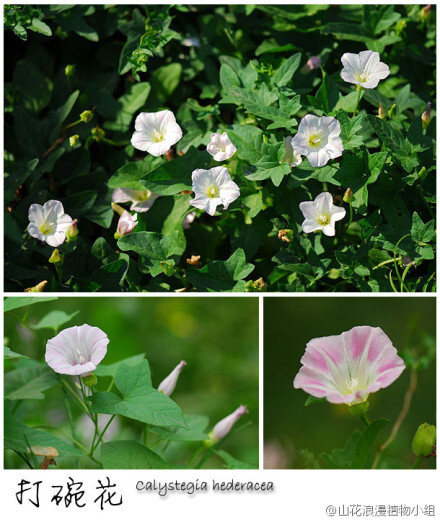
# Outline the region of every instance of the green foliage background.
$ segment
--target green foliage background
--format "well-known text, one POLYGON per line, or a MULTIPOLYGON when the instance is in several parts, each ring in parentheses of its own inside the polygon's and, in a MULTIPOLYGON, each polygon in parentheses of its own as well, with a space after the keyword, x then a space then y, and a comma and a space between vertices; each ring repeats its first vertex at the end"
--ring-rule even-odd
MULTIPOLYGON (((127 297, 119 298, 87 298, 65 298, 29 306, 25 327, 20 324, 25 314, 25 307, 5 313, 5 334, 9 349, 43 362, 46 340, 54 336, 54 329, 38 327, 40 320, 55 310, 77 315, 59 329, 86 323, 106 331, 110 341, 104 363, 110 364, 144 352, 150 364, 154 388, 158 385, 183 358, 188 364, 180 376, 178 385, 172 397, 186 414, 206 415, 210 418, 209 431, 217 422, 243 404, 247 405, 250 413, 241 420, 242 425, 251 420, 251 424, 230 437, 221 448, 240 460, 258 468, 258 299, 249 298, 156 298, 152 299, 127 297)), ((41 400, 6 401, 15 409, 15 416, 30 426, 47 425, 70 432, 59 386, 45 392, 41 400)), ((169 446, 164 458, 169 462, 185 468, 198 445, 192 444, 182 447, 174 443, 169 446)), ((141 440, 141 423, 119 416, 119 431, 113 434, 111 440, 141 440)), ((22 462, 8 450, 5 454, 5 468, 22 467, 22 462)), ((8 369, 23 367, 27 360, 5 360, 6 382, 8 369)), ((58 463, 62 468, 75 467, 74 459, 60 458, 58 463)), ((222 461, 214 456, 206 463, 205 467, 223 467, 222 461)), ((76 424, 81 416, 80 410, 73 404, 76 424)), ((81 459, 82 468, 91 464, 88 459, 81 459)), ((57 431, 49 432, 58 435, 57 431)))
MULTIPOLYGON (((419 356, 428 350, 435 353, 436 313, 435 298, 359 298, 355 297, 333 298, 266 298, 264 312, 264 440, 271 463, 277 450, 281 456, 279 462, 282 467, 294 468, 313 467, 315 461, 305 458, 302 450, 307 449, 317 457, 324 452, 328 453, 335 448, 343 448, 353 430, 362 427, 360 420, 350 415, 347 405, 336 405, 325 402, 304 405, 308 395, 302 390, 294 390, 292 382, 301 365, 300 361, 308 342, 313 338, 338 334, 360 325, 380 326, 388 336, 399 353, 407 361, 406 354, 408 350, 419 356)), ((385 451, 382 468, 406 468, 411 466, 415 458, 411 450, 412 439, 419 425, 425 422, 436 424, 436 371, 434 358, 428 369, 419 371, 418 384, 409 413, 392 445, 385 451)), ((404 395, 409 383, 410 371, 409 367, 391 386, 369 396, 371 419, 386 418, 391 421, 378 438, 381 443, 385 441, 402 407, 404 395)), ((423 463, 422 467, 435 467, 435 459, 431 458, 423 463)))

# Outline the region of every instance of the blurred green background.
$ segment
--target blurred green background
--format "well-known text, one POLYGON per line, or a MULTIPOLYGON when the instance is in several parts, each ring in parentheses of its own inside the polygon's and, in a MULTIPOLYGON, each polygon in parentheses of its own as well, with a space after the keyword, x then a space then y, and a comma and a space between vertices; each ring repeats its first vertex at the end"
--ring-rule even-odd
MULTIPOLYGON (((110 341, 104 363, 108 364, 144 352, 150 364, 154 388, 158 385, 182 359, 189 363, 181 374, 176 389, 172 396, 186 414, 207 415, 210 420, 210 427, 244 403, 248 406, 249 414, 242 418, 237 427, 250 421, 250 425, 229 437, 221 448, 236 458, 258 468, 258 298, 253 298, 141 297, 64 297, 45 303, 40 303, 5 313, 5 336, 10 349, 43 362, 46 340, 54 336, 54 331, 48 329, 36 330, 22 325, 21 321, 27 309, 26 325, 35 325, 51 310, 62 310, 69 314, 79 313, 60 329, 86 323, 100 328, 107 333, 110 341)), ((60 388, 47 391, 45 400, 28 400, 20 402, 14 414, 29 426, 46 425, 56 426, 69 432, 65 411, 62 405, 60 388)), ((119 423, 109 440, 141 440, 142 423, 119 416, 119 423)), ((168 448, 165 457, 170 464, 185 467, 197 446, 188 443, 184 448, 173 442, 168 448)), ((22 467, 22 461, 8 450, 5 454, 5 468, 22 467)), ((81 417, 81 412, 75 408, 76 420, 88 433, 88 420, 81 417)), ((223 462, 213 456, 204 467, 223 467, 223 462)), ((11 361, 5 361, 5 372, 12 365, 11 361)), ((62 467, 68 467, 68 459, 62 459, 62 467)), ((83 468, 91 463, 81 462, 83 468)))
MULTIPOLYGON (((322 452, 328 452, 335 448, 342 448, 355 428, 363 429, 359 420, 351 416, 347 405, 336 405, 325 402, 303 406, 308 396, 303 390, 293 389, 293 379, 301 367, 300 360, 308 343, 312 338, 339 334, 359 325, 379 326, 388 335, 401 356, 406 349, 421 353, 429 346, 435 346, 435 298, 413 297, 409 298, 389 297, 364 298, 360 297, 306 297, 302 298, 264 298, 264 418, 265 468, 301 468, 309 466, 300 450, 309 449, 317 457, 322 452)), ((420 370, 418 384, 409 413, 395 440, 384 453, 381 467, 398 468, 411 466, 415 458, 411 450, 412 439, 419 425, 424 422, 436 424, 436 376, 434 359, 428 370, 420 370)), ((384 442, 402 408, 404 394, 408 387, 410 372, 408 367, 399 379, 390 386, 369 396, 371 419, 386 418, 391 421, 379 437, 379 442, 384 442)), ((435 459, 431 458, 424 461, 421 467, 435 467, 435 459)))

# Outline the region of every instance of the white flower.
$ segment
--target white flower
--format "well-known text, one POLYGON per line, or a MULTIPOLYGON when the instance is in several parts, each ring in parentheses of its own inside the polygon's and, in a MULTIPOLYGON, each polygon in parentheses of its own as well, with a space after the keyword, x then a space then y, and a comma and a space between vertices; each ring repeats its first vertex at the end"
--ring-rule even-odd
POLYGON ((196 212, 194 211, 192 211, 185 215, 185 216, 182 223, 184 229, 189 229, 196 216, 196 212))
POLYGON ((54 200, 49 200, 42 206, 38 204, 32 204, 29 209, 28 217, 30 222, 27 228, 28 233, 33 237, 45 242, 52 247, 58 247, 66 240, 66 233, 73 221, 71 217, 64 213, 64 208, 60 201, 54 200))
POLYGON ((160 156, 164 154, 169 150, 171 146, 178 142, 182 137, 182 131, 180 127, 177 123, 174 114, 168 110, 163 110, 155 113, 147 113, 143 112, 138 115, 135 121, 135 131, 132 137, 131 142, 134 147, 140 150, 145 151, 155 156, 160 156))
POLYGON ((212 438, 217 441, 225 437, 230 431, 236 422, 245 414, 249 413, 245 405, 240 405, 234 412, 223 419, 215 425, 212 431, 212 438))
POLYGON ((200 40, 198 37, 194 36, 190 37, 188 37, 182 40, 181 43, 183 45, 187 47, 200 47, 200 40))
POLYGON ((308 114, 301 121, 299 125, 298 132, 292 140, 291 145, 296 152, 307 157, 311 166, 316 167, 322 167, 331 159, 341 156, 344 149, 340 135, 341 129, 339 121, 332 117, 320 117, 308 114))
POLYGON ((215 167, 208 170, 202 169, 193 170, 192 177, 193 190, 196 197, 189 202, 194 207, 202 209, 212 216, 215 214, 217 205, 223 204, 225 210, 228 208, 229 204, 237 199, 240 194, 240 190, 236 183, 232 181, 227 167, 215 167))
POLYGON ((145 212, 149 210, 155 201, 159 196, 153 193, 147 189, 143 190, 137 190, 126 188, 117 188, 113 191, 112 198, 113 203, 125 203, 131 201, 132 205, 130 206, 130 210, 138 212, 145 212))
POLYGON ((355 84, 366 89, 373 89, 377 87, 379 81, 389 76, 390 72, 389 66, 380 61, 379 53, 368 50, 363 51, 358 54, 352 53, 346 53, 342 56, 341 61, 344 67, 340 74, 341 78, 346 82, 355 84))
POLYGON ((210 155, 213 156, 214 160, 219 162, 224 161, 230 158, 234 155, 237 150, 231 141, 226 132, 222 134, 216 133, 211 134, 211 141, 207 146, 207 150, 210 155))
POLYGON ((118 221, 117 230, 114 236, 116 240, 130 233, 138 224, 137 219, 137 214, 132 215, 128 212, 125 209, 118 221))
POLYGON ((185 361, 181 361, 165 379, 159 384, 158 390, 165 394, 166 396, 170 396, 174 391, 180 374, 183 369, 187 364, 185 361))
POLYGON ((328 192, 323 192, 316 197, 314 201, 301 202, 299 206, 305 218, 302 224, 302 228, 305 233, 310 233, 321 229, 326 236, 335 236, 335 222, 344 218, 346 214, 346 209, 333 205, 333 200, 332 195, 328 192))
POLYGON ((284 163, 285 162, 289 163, 289 167, 295 167, 302 163, 302 159, 299 153, 293 149, 292 144, 292 136, 288 136, 284 138, 285 154, 282 159, 280 163, 284 163))

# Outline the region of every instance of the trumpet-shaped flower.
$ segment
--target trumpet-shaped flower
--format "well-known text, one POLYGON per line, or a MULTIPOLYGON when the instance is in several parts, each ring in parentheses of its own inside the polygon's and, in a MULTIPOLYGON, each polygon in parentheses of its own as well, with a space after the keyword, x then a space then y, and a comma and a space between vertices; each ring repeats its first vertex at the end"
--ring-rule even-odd
POLYGON ((93 372, 105 356, 107 352, 108 337, 101 329, 85 324, 81 326, 76 326, 62 330, 59 334, 47 341, 45 359, 48 365, 56 372, 61 374, 85 376, 93 372))
POLYGON ((159 196, 153 193, 147 189, 143 190, 137 190, 126 188, 117 188, 113 191, 112 198, 113 203, 123 203, 132 202, 130 209, 132 211, 141 212, 145 212, 149 210, 155 201, 159 196))
POLYGON ((355 84, 365 89, 372 89, 376 88, 380 80, 384 79, 389 76, 390 72, 389 66, 380 61, 379 53, 368 50, 362 51, 358 54, 352 53, 346 53, 342 56, 341 61, 344 67, 340 74, 341 78, 346 82, 355 84))
POLYGON ((335 236, 335 222, 344 218, 346 214, 346 209, 333 205, 333 200, 332 195, 328 192, 323 192, 316 197, 314 201, 305 202, 301 202, 299 206, 305 218, 302 224, 302 230, 306 233, 310 233, 321 229, 326 236, 335 236))
POLYGON ((292 136, 288 136, 284 138, 285 153, 280 163, 284 163, 285 162, 289 163, 289 167, 295 167, 302 163, 302 157, 298 152, 293 149, 292 144, 292 136))
POLYGON ((135 131, 132 137, 131 142, 134 147, 138 149, 149 153, 156 157, 164 154, 169 150, 171 146, 178 142, 182 137, 182 131, 180 127, 177 123, 174 114, 168 110, 164 110, 154 113, 147 113, 143 112, 138 115, 135 121, 135 131))
POLYGON ((180 374, 183 369, 187 364, 185 361, 181 361, 163 381, 162 381, 157 389, 166 395, 169 396, 174 392, 180 374))
POLYGON ((209 170, 201 169, 196 169, 192 174, 192 182, 195 195, 194 199, 190 201, 190 205, 204 210, 212 216, 215 214, 217 205, 223 204, 225 210, 228 208, 229 204, 238 198, 240 194, 240 190, 236 183, 232 181, 229 171, 226 167, 215 167, 209 170))
POLYGON ((124 210, 118 221, 117 230, 114 236, 116 240, 130 233, 136 227, 138 223, 137 218, 137 214, 132 215, 128 212, 124 210))
POLYGON ((326 398, 329 403, 344 403, 350 405, 366 401, 369 394, 377 391, 388 386, 398 378, 406 367, 403 360, 397 355, 397 351, 388 337, 380 327, 358 326, 342 334, 312 339, 307 345, 305 353, 301 359, 302 366, 295 378, 293 384, 294 388, 300 388, 315 397, 326 398))
POLYGON ((42 206, 38 204, 32 204, 29 209, 28 217, 30 222, 27 228, 28 233, 33 237, 45 242, 52 247, 59 247, 65 240, 67 231, 72 224, 72 218, 68 215, 64 213, 64 208, 60 201, 54 200, 49 200, 42 206))
POLYGON ((207 147, 207 152, 212 156, 215 161, 221 162, 226 160, 230 158, 234 155, 237 150, 231 141, 226 132, 223 132, 223 134, 215 133, 211 134, 211 140, 207 147))
POLYGON ((316 167, 322 167, 331 159, 341 156, 344 149, 340 135, 341 129, 339 121, 332 117, 325 116, 321 117, 308 114, 301 120, 297 133, 291 142, 292 147, 298 154, 306 156, 311 166, 316 167))
POLYGON ((241 404, 234 412, 223 419, 217 423, 214 427, 212 431, 212 439, 216 441, 221 439, 225 437, 230 431, 234 425, 244 414, 248 414, 247 406, 241 404))

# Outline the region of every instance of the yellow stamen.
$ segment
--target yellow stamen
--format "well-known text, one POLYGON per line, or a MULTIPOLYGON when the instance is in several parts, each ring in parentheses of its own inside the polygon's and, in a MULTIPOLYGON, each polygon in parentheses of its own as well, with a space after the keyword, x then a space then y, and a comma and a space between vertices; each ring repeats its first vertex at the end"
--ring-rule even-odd
POLYGON ((155 143, 164 141, 164 137, 161 131, 156 130, 155 129, 153 137, 155 143))
POLYGON ((321 137, 317 134, 314 134, 310 136, 308 140, 309 144, 311 147, 315 147, 319 146, 321 141, 321 137))
POLYGON ((212 185, 207 189, 206 193, 207 197, 212 198, 217 198, 219 195, 219 190, 218 186, 214 185, 212 185))
POLYGON ((317 221, 320 225, 324 226, 329 224, 330 222, 331 221, 329 216, 327 215, 322 214, 317 217, 317 221))
POLYGON ((53 231, 54 227, 54 223, 46 223, 46 222, 41 225, 40 225, 39 229, 43 235, 50 235, 53 231))

